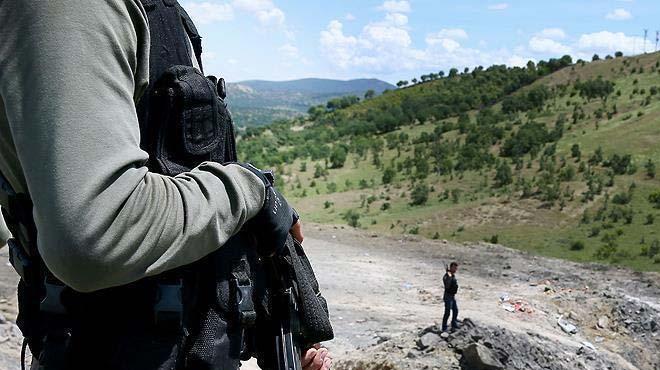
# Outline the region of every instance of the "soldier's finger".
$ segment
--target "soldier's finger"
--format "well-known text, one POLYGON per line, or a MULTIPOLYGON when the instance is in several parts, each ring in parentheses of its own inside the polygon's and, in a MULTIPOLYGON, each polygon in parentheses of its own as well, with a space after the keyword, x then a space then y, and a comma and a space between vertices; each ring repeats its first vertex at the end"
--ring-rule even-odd
POLYGON ((301 366, 306 367, 310 365, 315 357, 318 351, 314 348, 309 348, 305 353, 302 359, 301 360, 301 366))
POLYGON ((326 356, 326 358, 323 365, 322 370, 330 370, 332 365, 332 361, 331 358, 327 358, 326 356))

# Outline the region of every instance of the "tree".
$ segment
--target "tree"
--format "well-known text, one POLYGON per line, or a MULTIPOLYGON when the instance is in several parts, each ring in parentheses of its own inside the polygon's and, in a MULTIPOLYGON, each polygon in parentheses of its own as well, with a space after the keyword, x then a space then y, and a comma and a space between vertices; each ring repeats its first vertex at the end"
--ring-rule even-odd
POLYGON ((317 163, 315 166, 314 178, 319 178, 326 175, 326 170, 321 165, 317 163))
POLYGON ((654 162, 649 159, 648 160, 645 164, 645 166, 646 172, 648 177, 652 179, 655 178, 656 174, 656 166, 654 162))
POLYGON ((414 84, 417 84, 418 81, 417 78, 414 78, 410 81, 414 84))
POLYGON ((394 179, 396 175, 396 171, 391 167, 389 167, 384 170, 382 178, 382 183, 385 184, 390 184, 394 179))
POLYGON ((495 183, 496 187, 502 187, 511 184, 513 181, 513 177, 511 169, 508 164, 503 162, 498 167, 496 171, 495 179, 495 183))
POLYGON ((425 184, 420 184, 415 187, 411 193, 411 205, 415 206, 418 205, 422 205, 426 203, 428 199, 429 189, 429 187, 425 184))
POLYGON ((445 72, 443 71, 439 71, 438 74, 440 78, 444 77, 445 76, 445 72))
POLYGON ((370 89, 365 92, 364 97, 365 100, 373 98, 375 95, 375 91, 371 89, 370 89))
POLYGON ((339 168, 343 167, 347 157, 347 153, 346 149, 342 146, 336 146, 333 150, 331 154, 329 159, 330 161, 330 167, 333 168, 339 168))
POLYGON ((618 58, 623 57, 623 52, 619 51, 616 51, 615 53, 615 57, 618 58))
POLYGON ((651 194, 650 194, 648 198, 649 202, 653 204, 655 208, 660 208, 660 191, 657 191, 651 194))
POLYGON ((592 61, 596 61, 600 60, 600 58, 598 54, 594 54, 592 58, 592 61))
POLYGON ((454 68, 451 68, 449 72, 449 78, 451 78, 456 77, 458 73, 458 69, 454 68))
POLYGON ((360 215, 357 211, 350 209, 352 210, 348 210, 343 216, 343 219, 346 220, 349 226, 356 228, 360 226, 359 219, 360 219, 360 215))
POLYGON ((573 144, 571 148, 571 157, 577 159, 575 160, 579 161, 581 157, 581 153, 579 144, 573 144))

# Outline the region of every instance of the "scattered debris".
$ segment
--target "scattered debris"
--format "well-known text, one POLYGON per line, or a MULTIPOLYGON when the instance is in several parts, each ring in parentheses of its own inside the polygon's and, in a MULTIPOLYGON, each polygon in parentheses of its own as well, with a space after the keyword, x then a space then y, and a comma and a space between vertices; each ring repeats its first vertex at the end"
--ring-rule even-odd
POLYGON ((563 319, 563 315, 560 315, 557 321, 557 323, 561 328, 563 331, 569 334, 576 334, 577 332, 577 327, 573 324, 563 319))

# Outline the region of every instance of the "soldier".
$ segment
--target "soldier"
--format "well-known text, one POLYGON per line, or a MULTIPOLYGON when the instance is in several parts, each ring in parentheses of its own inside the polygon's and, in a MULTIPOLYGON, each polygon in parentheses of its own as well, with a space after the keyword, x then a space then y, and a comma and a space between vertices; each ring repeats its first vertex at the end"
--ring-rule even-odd
POLYGON ((448 326, 448 320, 451 312, 452 317, 451 324, 452 329, 458 329, 458 309, 455 297, 458 290, 458 285, 456 276, 458 265, 456 262, 452 262, 443 277, 444 292, 443 296, 444 306, 445 308, 443 317, 442 330, 447 332, 448 326))
MULTIPOLYGON (((256 219, 258 238, 272 241, 264 255, 277 253, 289 232, 302 243, 302 227, 284 198, 254 169, 240 164, 221 164, 234 159, 233 133, 221 92, 201 74, 201 42, 192 22, 175 0, 27 1, 0 2, 0 133, 0 170, 6 181, 0 192, 0 203, 18 247, 12 249, 12 262, 23 278, 19 287, 19 324, 34 355, 32 369, 52 370, 67 369, 237 369, 244 331, 234 321, 233 283, 246 290, 245 273, 240 262, 253 258, 250 249, 240 242, 239 231, 256 219), (195 106, 178 116, 181 122, 169 122, 161 114, 178 108, 166 104, 177 96, 159 97, 156 84, 171 74, 191 85, 195 106), (187 306, 208 309, 186 311, 187 306), (197 338, 212 338, 196 343, 197 338)), ((331 360, 326 349, 314 345, 302 355, 304 369, 329 369, 331 360)), ((242 322, 252 322, 250 307, 240 313, 242 322)))

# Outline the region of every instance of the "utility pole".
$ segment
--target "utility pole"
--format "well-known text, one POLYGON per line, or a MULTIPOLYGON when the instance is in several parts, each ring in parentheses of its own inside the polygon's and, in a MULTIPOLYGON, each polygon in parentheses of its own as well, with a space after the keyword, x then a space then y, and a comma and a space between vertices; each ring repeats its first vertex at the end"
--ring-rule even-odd
POLYGON ((644 54, 646 54, 646 42, 648 34, 648 29, 644 29, 644 54))
POLYGON ((656 37, 655 50, 657 53, 658 49, 658 43, 660 40, 660 31, 657 30, 656 33, 656 37))

